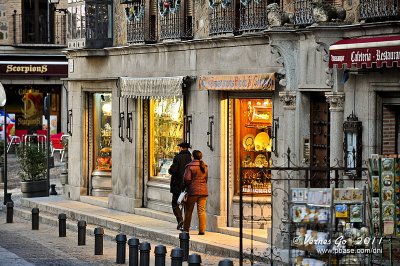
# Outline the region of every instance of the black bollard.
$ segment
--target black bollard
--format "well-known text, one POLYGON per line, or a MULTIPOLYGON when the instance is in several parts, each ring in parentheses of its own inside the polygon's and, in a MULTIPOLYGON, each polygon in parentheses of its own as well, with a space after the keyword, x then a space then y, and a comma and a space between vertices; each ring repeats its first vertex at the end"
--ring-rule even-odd
POLYGON ((32 211, 32 230, 39 230, 39 209, 37 208, 33 208, 32 211))
POLYGON ((57 195, 58 194, 56 190, 56 185, 55 184, 51 184, 50 187, 49 195, 57 195))
POLYGON ((66 237, 66 218, 67 220, 66 214, 62 213, 61 212, 58 216, 59 222, 59 237, 66 237))
POLYGON ((124 234, 121 233, 116 236, 117 247, 116 254, 116 263, 119 264, 125 264, 126 254, 126 245, 127 239, 125 234, 124 234))
POLYGON ((167 251, 165 246, 161 245, 157 245, 155 248, 154 252, 155 254, 155 266, 165 266, 166 260, 166 255, 167 251))
POLYGON ((219 262, 218 266, 233 266, 233 261, 232 261, 228 259, 224 259, 220 261, 219 262))
POLYGON ((6 222, 9 223, 13 223, 13 211, 14 203, 12 202, 7 202, 6 205, 7 209, 7 213, 6 222))
POLYGON ((188 256, 188 266, 200 266, 202 261, 201 258, 202 257, 198 254, 192 254, 188 256))
POLYGON ((188 232, 181 232, 179 235, 180 243, 180 247, 183 251, 183 261, 187 261, 188 260, 189 250, 189 242, 190 236, 188 232))
POLYGON ((5 203, 6 201, 6 203, 9 202, 13 202, 11 198, 12 194, 13 193, 6 193, 5 203))
POLYGON ((129 266, 138 266, 139 257, 138 254, 139 243, 139 239, 135 238, 132 238, 128 240, 129 250, 129 266))
POLYGON ((78 227, 78 246, 85 245, 86 245, 86 221, 82 220, 80 220, 77 225, 78 227))
POLYGON ((177 247, 171 251, 171 266, 182 266, 183 262, 183 250, 181 248, 177 247))
POLYGON ((103 243, 104 229, 100 227, 98 227, 94 229, 95 241, 95 255, 103 255, 103 243))
POLYGON ((140 266, 149 266, 150 262, 150 253, 151 247, 150 243, 146 242, 142 242, 139 247, 140 253, 140 266))

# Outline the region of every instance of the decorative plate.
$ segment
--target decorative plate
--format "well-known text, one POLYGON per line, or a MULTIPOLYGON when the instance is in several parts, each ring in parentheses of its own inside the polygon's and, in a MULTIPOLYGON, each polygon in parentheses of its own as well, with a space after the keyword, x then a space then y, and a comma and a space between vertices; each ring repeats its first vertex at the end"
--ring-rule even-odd
POLYGON ((257 134, 254 140, 254 144, 256 152, 257 151, 263 151, 267 150, 267 146, 268 148, 270 143, 270 138, 267 132, 261 132, 257 134))
POLYGON ((266 156, 262 154, 259 154, 255 159, 255 161, 254 162, 256 167, 259 167, 268 166, 267 163, 266 156))
POLYGON ((243 146, 247 152, 248 151, 254 149, 254 135, 250 134, 247 134, 243 139, 243 146))

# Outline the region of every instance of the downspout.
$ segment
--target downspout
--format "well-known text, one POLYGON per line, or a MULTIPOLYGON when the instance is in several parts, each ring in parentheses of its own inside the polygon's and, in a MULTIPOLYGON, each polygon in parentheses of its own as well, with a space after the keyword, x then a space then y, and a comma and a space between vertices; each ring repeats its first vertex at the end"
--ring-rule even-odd
POLYGON ((145 112, 144 104, 144 100, 142 99, 142 139, 142 206, 140 207, 144 208, 145 206, 145 198, 144 200, 145 194, 145 119, 144 110, 145 112))

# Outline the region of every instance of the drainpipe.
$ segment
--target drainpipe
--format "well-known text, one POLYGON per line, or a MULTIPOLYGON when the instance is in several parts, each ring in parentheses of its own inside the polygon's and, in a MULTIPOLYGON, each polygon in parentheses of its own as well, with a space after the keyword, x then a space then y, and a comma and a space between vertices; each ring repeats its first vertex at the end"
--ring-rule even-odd
POLYGON ((142 118, 142 206, 140 207, 144 208, 145 206, 145 199, 144 201, 145 193, 145 153, 145 125, 144 106, 144 100, 142 100, 142 113, 143 111, 142 118))

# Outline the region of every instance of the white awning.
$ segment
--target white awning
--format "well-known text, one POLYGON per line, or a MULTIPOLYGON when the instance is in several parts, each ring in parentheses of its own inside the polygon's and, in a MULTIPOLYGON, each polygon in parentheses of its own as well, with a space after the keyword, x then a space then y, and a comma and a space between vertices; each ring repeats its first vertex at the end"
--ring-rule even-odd
POLYGON ((120 77, 119 80, 119 93, 118 93, 120 97, 135 98, 161 98, 182 97, 182 84, 184 80, 188 76, 176 76, 174 77, 166 77, 144 78, 120 77))
POLYGON ((6 103, 6 93, 4 88, 1 82, 0 83, 0 106, 3 107, 6 103))

